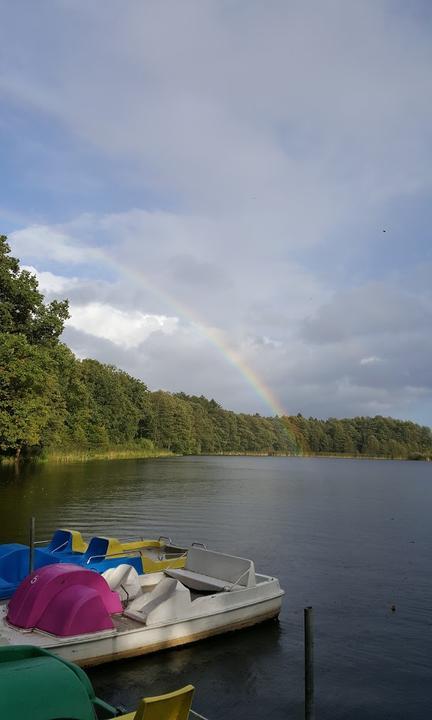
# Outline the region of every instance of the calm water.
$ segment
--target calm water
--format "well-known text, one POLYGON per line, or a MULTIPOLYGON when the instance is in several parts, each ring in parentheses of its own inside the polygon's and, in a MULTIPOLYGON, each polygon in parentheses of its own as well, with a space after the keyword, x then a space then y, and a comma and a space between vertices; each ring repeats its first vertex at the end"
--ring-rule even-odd
POLYGON ((196 686, 194 707, 213 720, 242 720, 265 717, 277 720, 295 720, 303 717, 303 608, 312 604, 316 614, 316 703, 318 720, 403 720, 432 718, 432 574, 432 464, 295 458, 178 458, 146 461, 124 461, 38 467, 16 475, 11 467, 0 470, 0 542, 27 541, 28 517, 35 513, 39 538, 48 537, 57 526, 69 526, 90 534, 171 536, 176 543, 205 542, 212 548, 254 558, 257 570, 278 576, 286 593, 280 621, 217 638, 185 648, 95 668, 90 674, 97 691, 108 701, 131 708, 140 696, 168 691, 190 682, 196 686))

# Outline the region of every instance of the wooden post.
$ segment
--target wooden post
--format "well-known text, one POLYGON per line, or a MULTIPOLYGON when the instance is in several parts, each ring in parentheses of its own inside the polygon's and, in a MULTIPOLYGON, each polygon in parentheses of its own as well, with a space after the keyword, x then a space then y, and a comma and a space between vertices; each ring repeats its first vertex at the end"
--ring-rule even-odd
POLYGON ((313 607, 308 607, 304 609, 304 640, 305 662, 305 720, 314 720, 315 716, 314 697, 314 647, 313 624, 313 607))
POLYGON ((30 522, 29 545, 29 574, 33 573, 34 567, 34 558, 35 536, 35 518, 33 515, 30 522))

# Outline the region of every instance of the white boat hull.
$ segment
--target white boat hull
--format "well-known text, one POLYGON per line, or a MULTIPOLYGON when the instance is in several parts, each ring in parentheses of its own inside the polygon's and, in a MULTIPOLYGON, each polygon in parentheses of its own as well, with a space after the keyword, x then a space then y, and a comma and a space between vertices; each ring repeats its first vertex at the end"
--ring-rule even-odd
POLYGON ((61 647, 52 647, 51 649, 65 659, 70 660, 82 666, 89 666, 112 661, 118 659, 142 655, 198 641, 215 635, 248 627, 278 616, 281 605, 281 598, 264 601, 259 607, 252 606, 222 613, 218 616, 197 618, 163 627, 157 628, 140 628, 134 631, 86 643, 68 644, 61 647))
POLYGON ((78 636, 71 638, 58 638, 39 631, 24 632, 7 625, 4 619, 5 611, 2 607, 2 623, 0 629, 0 644, 32 644, 49 649, 63 658, 84 667, 100 664, 120 659, 142 655, 198 641, 219 634, 252 626, 278 616, 281 606, 283 592, 279 588, 278 595, 238 607, 222 610, 218 613, 197 617, 156 627, 147 627, 126 618, 121 619, 116 630, 89 636, 78 636))
MULTIPOLYGON (((15 645, 27 643, 48 649, 65 659, 84 667, 145 654, 194 642, 215 635, 251 626, 278 616, 284 594, 276 578, 255 573, 253 561, 192 546, 188 552, 186 568, 138 576, 135 570, 126 565, 107 571, 104 581, 89 570, 88 583, 93 588, 97 583, 100 597, 111 607, 108 624, 99 623, 96 627, 107 627, 111 629, 71 636, 53 635, 38 628, 37 620, 47 612, 43 598, 60 599, 57 621, 59 625, 41 622, 39 627, 75 628, 75 632, 88 625, 80 622, 81 605, 75 605, 86 572, 55 565, 27 579, 11 603, 10 617, 19 624, 33 629, 26 631, 7 623, 7 608, 0 607, 0 644, 15 645), (68 589, 73 587, 77 571, 80 575, 80 582, 76 584, 77 591, 62 600, 62 584, 69 582, 68 589), (115 596, 116 602, 113 607, 111 595, 115 596), (123 593, 123 612, 120 601, 123 593)), ((106 613, 108 605, 102 605, 106 613)))

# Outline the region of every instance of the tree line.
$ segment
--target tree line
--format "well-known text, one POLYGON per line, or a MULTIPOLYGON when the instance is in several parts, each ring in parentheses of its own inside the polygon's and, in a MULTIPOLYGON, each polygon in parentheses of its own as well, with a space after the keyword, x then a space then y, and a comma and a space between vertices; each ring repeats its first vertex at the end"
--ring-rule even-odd
POLYGON ((91 359, 79 360, 60 340, 65 320, 69 317, 67 301, 45 303, 34 275, 20 268, 19 261, 11 256, 6 236, 0 236, 0 457, 34 457, 50 450, 65 451, 76 449, 100 450, 124 447, 165 450, 180 454, 247 453, 280 454, 333 454, 422 459, 432 457, 432 434, 430 428, 413 423, 385 417, 320 420, 301 416, 265 417, 224 410, 214 399, 162 391, 150 392, 144 382, 115 367, 91 359))

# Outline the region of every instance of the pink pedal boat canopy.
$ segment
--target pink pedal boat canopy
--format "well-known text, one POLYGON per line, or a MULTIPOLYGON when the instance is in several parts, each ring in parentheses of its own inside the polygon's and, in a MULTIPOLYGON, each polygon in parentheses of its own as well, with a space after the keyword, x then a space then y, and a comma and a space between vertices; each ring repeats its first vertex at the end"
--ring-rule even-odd
POLYGON ((110 615, 123 612, 119 595, 111 590, 103 577, 94 571, 70 564, 53 564, 40 568, 22 581, 9 603, 7 621, 13 626, 27 630, 36 629, 61 637, 73 636, 98 632, 115 628, 110 615))

